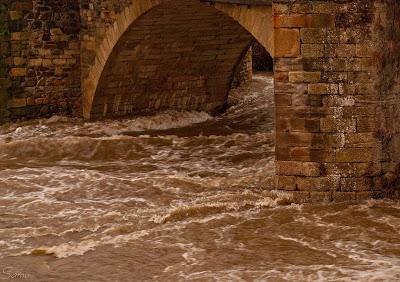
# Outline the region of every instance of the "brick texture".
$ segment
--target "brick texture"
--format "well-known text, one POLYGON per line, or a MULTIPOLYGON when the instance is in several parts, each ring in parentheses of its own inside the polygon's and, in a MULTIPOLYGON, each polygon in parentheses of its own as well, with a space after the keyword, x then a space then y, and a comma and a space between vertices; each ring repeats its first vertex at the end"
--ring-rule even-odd
MULTIPOLYGON (((3 17, 8 19, 7 30, 2 30, 1 41, 1 74, 8 73, 7 77, 0 78, 1 105, 0 118, 13 120, 23 118, 31 118, 59 114, 80 115, 80 99, 81 95, 80 86, 80 45, 79 41, 80 23, 80 8, 78 0, 66 1, 51 0, 47 1, 6 1, 7 5, 6 9, 7 15, 3 17), (8 53, 4 54, 7 49, 8 53)), ((4 5, 2 1, 1 6, 4 14, 4 5)))
POLYGON ((275 32, 275 76, 277 177, 279 189, 294 191, 311 192, 307 195, 311 201, 324 198, 338 201, 359 200, 374 196, 385 194, 383 181, 393 189, 399 181, 395 175, 399 175, 400 145, 398 128, 400 87, 399 70, 399 45, 400 39, 399 12, 400 4, 395 1, 361 1, 357 0, 341 1, 284 1, 276 0, 273 4, 275 32))

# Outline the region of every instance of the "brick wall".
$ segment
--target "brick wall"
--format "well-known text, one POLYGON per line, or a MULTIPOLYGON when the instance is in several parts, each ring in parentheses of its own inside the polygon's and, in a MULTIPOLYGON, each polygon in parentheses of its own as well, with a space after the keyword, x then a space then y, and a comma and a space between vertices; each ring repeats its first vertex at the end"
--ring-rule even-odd
MULTIPOLYGON (((277 188, 295 190, 298 196, 318 201, 322 199, 347 200, 367 198, 380 193, 382 187, 381 182, 385 157, 379 132, 382 96, 375 82, 383 79, 375 61, 376 51, 381 48, 376 38, 384 39, 377 33, 375 26, 379 20, 380 13, 375 6, 382 1, 282 1, 276 0, 273 4, 275 32, 275 82, 276 118, 277 188)), ((387 60, 388 72, 393 71, 393 63, 387 60)), ((396 105, 390 117, 398 116, 398 109, 396 105)), ((388 9, 392 8, 387 0, 383 5, 388 9)), ((393 102, 386 102, 386 106, 394 106, 393 102)))
POLYGON ((10 53, 7 59, 11 86, 8 92, 9 97, 7 107, 11 119, 30 118, 44 116, 50 116, 54 114, 70 114, 77 115, 80 111, 80 62, 79 37, 80 27, 79 0, 67 1, 49 0, 45 1, 11 1, 8 8, 10 53))

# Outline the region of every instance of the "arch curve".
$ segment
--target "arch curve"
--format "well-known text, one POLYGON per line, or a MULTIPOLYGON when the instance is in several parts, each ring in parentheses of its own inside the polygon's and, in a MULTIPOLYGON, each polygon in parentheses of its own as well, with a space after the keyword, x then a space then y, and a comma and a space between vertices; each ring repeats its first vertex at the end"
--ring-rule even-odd
POLYGON ((262 45, 269 54, 273 57, 274 51, 274 36, 273 31, 274 31, 272 11, 272 6, 252 6, 217 2, 213 4, 215 8, 225 13, 234 19, 246 29, 249 33, 253 35, 256 40, 262 45))
MULTIPOLYGON (((271 30, 262 29, 258 24, 265 23, 268 17, 268 9, 263 8, 263 16, 254 10, 235 5, 236 9, 227 7, 226 4, 217 3, 212 7, 197 0, 138 0, 134 1, 120 13, 112 26, 107 29, 105 36, 97 50, 94 63, 90 68, 88 77, 83 80, 83 114, 86 119, 104 117, 111 111, 120 115, 132 112, 132 106, 142 102, 141 98, 124 97, 124 95, 105 95, 113 90, 107 84, 116 83, 113 74, 118 68, 111 65, 116 64, 120 67, 125 65, 129 68, 139 69, 139 63, 132 60, 130 65, 123 64, 123 59, 117 57, 128 49, 123 46, 131 45, 137 57, 155 55, 147 49, 156 48, 168 48, 168 43, 163 47, 155 45, 155 40, 151 41, 152 35, 139 37, 140 31, 137 26, 157 25, 156 20, 152 20, 149 14, 166 19, 164 23, 174 24, 174 18, 169 18, 165 14, 175 9, 185 11, 191 8, 207 7, 208 11, 216 10, 220 13, 218 17, 222 19, 224 14, 226 18, 231 18, 229 25, 232 29, 228 32, 214 33, 221 38, 215 38, 208 43, 215 50, 222 48, 214 55, 221 59, 221 64, 230 57, 236 62, 251 38, 249 34, 255 37, 270 53, 273 45, 269 41, 272 36, 272 18, 268 18, 271 23, 271 30), (229 47, 229 43, 238 45, 230 51, 221 51, 224 45, 229 47), (128 43, 136 36, 141 39, 144 44, 139 43, 128 43), (260 20, 250 20, 255 15, 260 15, 260 20), (237 33, 236 38, 231 35, 237 33), (235 26, 233 22, 240 23, 235 26), (136 63, 136 67, 131 66, 136 63)), ((211 111, 221 103, 220 97, 215 103, 205 100, 210 91, 217 93, 226 91, 223 86, 210 90, 210 86, 202 90, 193 97, 187 99, 180 97, 187 109, 211 111), (202 108, 198 107, 199 102, 207 105, 202 108)), ((201 61, 205 58, 198 55, 193 57, 193 61, 201 60, 192 66, 196 73, 187 71, 179 74, 185 76, 188 83, 197 84, 216 84, 215 80, 205 81, 206 72, 199 70, 201 61)), ((154 92, 161 91, 156 85, 160 83, 171 84, 179 84, 179 82, 168 80, 169 73, 163 73, 153 65, 142 66, 148 69, 157 69, 158 73, 156 78, 161 80, 154 84, 148 83, 142 87, 154 92)), ((196 51, 204 55, 208 52, 201 44, 202 38, 187 38, 196 42, 192 46, 181 44, 182 38, 178 38, 169 48, 188 48, 194 55, 196 51)), ((220 29, 225 30, 224 25, 221 21, 209 23, 210 32, 217 32, 212 24, 218 25, 220 29)), ((153 108, 162 108, 162 103, 168 103, 152 98, 153 108)), ((184 62, 191 59, 179 57, 177 68, 187 66, 184 62)), ((187 15, 187 21, 193 21, 193 17, 189 18, 189 14, 181 15, 175 12, 175 17, 183 18, 187 15)), ((232 76, 234 65, 223 68, 225 77, 229 68, 232 76)), ((135 80, 127 77, 117 83, 122 86, 125 80, 135 80)), ((208 64, 208 68, 216 70, 214 65, 208 64)), ((185 91, 179 88, 179 92, 183 95, 185 91)), ((198 23, 201 24, 202 19, 198 18, 198 23)), ((132 84, 123 86, 132 88, 132 84)), ((187 53, 182 49, 182 56, 187 53)), ((206 41, 208 36, 202 36, 206 41)), ((141 74, 136 74, 140 80, 141 74)), ((167 36, 160 32, 160 36, 167 36)), ((204 12, 205 18, 209 16, 204 12)), ((208 31, 205 29, 198 32, 208 31)), ((173 93, 174 97, 179 94, 173 93)), ((211 54, 209 59, 213 60, 211 54)))
POLYGON ((166 0, 132 0, 130 5, 125 8, 122 12, 117 15, 113 25, 107 28, 103 39, 97 49, 93 65, 91 66, 87 77, 82 81, 83 97, 83 116, 86 120, 91 118, 91 111, 94 98, 98 84, 105 66, 110 56, 112 51, 120 38, 134 21, 154 7, 166 0))

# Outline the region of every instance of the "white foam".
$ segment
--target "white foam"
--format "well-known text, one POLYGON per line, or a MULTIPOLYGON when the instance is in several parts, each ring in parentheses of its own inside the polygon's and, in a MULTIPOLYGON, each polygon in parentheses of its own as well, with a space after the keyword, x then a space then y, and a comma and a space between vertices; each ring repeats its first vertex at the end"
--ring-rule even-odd
POLYGON ((57 246, 49 247, 44 247, 36 248, 28 252, 23 252, 23 254, 44 255, 53 255, 58 258, 65 258, 74 255, 82 255, 91 250, 94 250, 99 243, 93 240, 87 240, 77 243, 64 243, 57 246))

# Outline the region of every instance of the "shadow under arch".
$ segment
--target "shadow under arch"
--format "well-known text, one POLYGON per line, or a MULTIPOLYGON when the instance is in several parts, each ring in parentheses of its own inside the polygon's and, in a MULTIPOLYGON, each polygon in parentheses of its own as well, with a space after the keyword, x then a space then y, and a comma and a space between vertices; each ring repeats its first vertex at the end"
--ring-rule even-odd
MULTIPOLYGON (((83 82, 83 107, 84 117, 88 119, 97 119, 107 117, 117 117, 134 113, 145 113, 169 108, 180 110, 204 110, 210 112, 217 112, 228 95, 232 75, 243 52, 253 40, 253 35, 247 31, 239 21, 246 22, 245 9, 238 5, 239 13, 234 14, 234 10, 222 11, 227 7, 219 7, 195 0, 148 0, 146 1, 136 1, 121 13, 112 27, 107 31, 106 36, 98 50, 94 64, 89 71, 89 75, 83 82)), ((265 33, 272 37, 272 19, 270 18, 271 30, 265 29, 265 33)), ((250 16, 254 16, 254 11, 247 7, 250 16)), ((253 30, 257 29, 257 24, 253 20, 253 30)), ((260 20, 265 23, 265 16, 260 20)), ((250 20, 245 25, 250 26, 250 20)))

